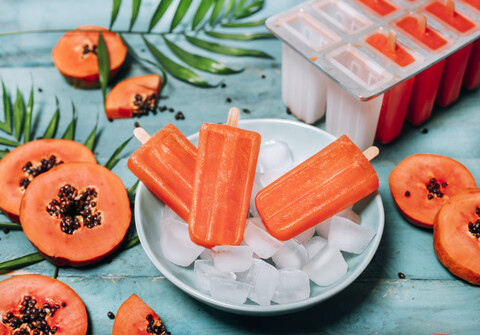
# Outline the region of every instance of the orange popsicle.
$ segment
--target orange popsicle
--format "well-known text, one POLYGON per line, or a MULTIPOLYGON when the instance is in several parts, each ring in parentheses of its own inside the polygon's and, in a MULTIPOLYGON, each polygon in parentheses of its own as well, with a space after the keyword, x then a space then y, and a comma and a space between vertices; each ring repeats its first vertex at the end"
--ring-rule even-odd
POLYGON ((237 128, 239 109, 231 108, 227 125, 204 123, 201 127, 199 136, 198 153, 193 186, 193 194, 189 224, 189 234, 192 241, 199 245, 209 248, 219 245, 239 245, 243 238, 243 234, 248 213, 258 155, 260 147, 261 137, 258 133, 237 128))
POLYGON ((379 152, 375 146, 366 150, 365 155, 359 149, 347 136, 344 135, 263 189, 259 191, 255 199, 256 207, 268 232, 277 239, 284 241, 290 239, 357 202, 377 189, 379 185, 378 176, 366 156, 374 157, 379 152))
POLYGON ((140 132, 141 128, 136 128, 136 137, 144 137, 141 141, 146 142, 129 157, 127 164, 128 168, 145 184, 145 186, 180 216, 183 220, 188 221, 192 196, 192 189, 197 151, 195 147, 173 124, 169 124, 150 138, 145 132, 140 132))

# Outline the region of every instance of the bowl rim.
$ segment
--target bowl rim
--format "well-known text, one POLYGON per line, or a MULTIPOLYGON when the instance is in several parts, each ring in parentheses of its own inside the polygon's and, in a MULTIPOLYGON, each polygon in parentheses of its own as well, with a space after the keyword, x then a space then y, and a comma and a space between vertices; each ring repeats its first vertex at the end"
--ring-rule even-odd
MULTIPOLYGON (((378 190, 374 192, 373 200, 378 208, 379 221, 378 224, 378 230, 370 244, 369 249, 362 254, 363 258, 358 264, 356 268, 339 284, 333 288, 313 297, 300 301, 284 304, 271 304, 267 306, 263 306, 254 304, 236 304, 220 301, 212 297, 206 292, 204 292, 199 289, 192 287, 181 280, 169 269, 163 266, 160 261, 156 258, 154 253, 147 240, 141 213, 140 206, 142 199, 149 190, 140 182, 137 189, 135 200, 134 212, 136 229, 142 246, 149 259, 165 278, 188 295, 213 307, 226 311, 239 314, 266 315, 289 313, 310 307, 333 296, 343 290, 359 277, 369 264, 378 249, 384 230, 384 219, 385 217, 383 203, 378 190)), ((333 140, 337 138, 319 128, 303 123, 291 120, 273 119, 250 119, 238 121, 240 125, 245 125, 261 123, 285 123, 308 128, 324 134, 333 140)), ((190 140, 198 136, 198 132, 186 137, 190 140)))

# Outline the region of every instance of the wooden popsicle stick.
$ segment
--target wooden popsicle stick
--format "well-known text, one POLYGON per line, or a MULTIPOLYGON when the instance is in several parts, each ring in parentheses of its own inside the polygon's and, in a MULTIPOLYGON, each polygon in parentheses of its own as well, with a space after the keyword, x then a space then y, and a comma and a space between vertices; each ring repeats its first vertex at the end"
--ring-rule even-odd
POLYGON ((376 157, 379 153, 379 148, 375 146, 372 146, 363 151, 363 155, 370 161, 376 157))
POLYGON ((236 107, 232 107, 229 111, 227 123, 227 125, 234 127, 238 127, 238 122, 240 114, 240 110, 236 107))
POLYGON ((388 47, 390 51, 394 52, 396 48, 397 40, 397 36, 395 31, 393 30, 389 30, 387 36, 387 47, 388 47))
POLYGON ((455 4, 454 0, 446 0, 446 9, 448 14, 452 16, 454 15, 455 11, 455 4))
POLYGON ((142 143, 140 144, 145 144, 150 139, 150 135, 142 128, 140 127, 136 127, 134 130, 134 136, 142 143))
POLYGON ((417 18, 417 20, 418 28, 421 33, 421 34, 425 34, 426 30, 427 23, 426 22, 426 18, 423 14, 419 14, 417 18))

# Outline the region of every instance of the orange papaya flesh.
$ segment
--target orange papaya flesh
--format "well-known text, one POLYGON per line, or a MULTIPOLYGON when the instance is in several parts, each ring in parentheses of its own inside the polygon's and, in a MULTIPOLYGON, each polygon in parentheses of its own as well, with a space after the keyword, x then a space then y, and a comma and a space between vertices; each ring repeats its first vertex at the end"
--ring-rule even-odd
POLYGON ((66 163, 57 166, 34 179, 26 190, 21 202, 20 211, 20 220, 25 235, 36 248, 48 259, 56 265, 68 265, 78 267, 97 262, 114 252, 121 244, 127 232, 131 218, 131 211, 127 192, 120 178, 103 166, 91 163, 66 163))
POLYGON ((115 318, 112 333, 112 335, 130 335, 134 334, 143 335, 149 335, 153 334, 166 335, 171 334, 166 331, 161 319, 148 305, 135 294, 132 294, 120 307, 115 318))
POLYGON ((73 162, 86 162, 97 163, 94 154, 85 146, 72 140, 58 139, 39 139, 27 143, 17 147, 7 154, 0 162, 0 188, 5 196, 0 197, 0 208, 13 222, 19 222, 19 212, 21 199, 26 189, 34 178, 47 171, 51 168, 59 164, 73 162))
POLYGON ((127 48, 123 43, 119 35, 109 31, 106 28, 92 25, 79 26, 74 31, 69 31, 60 38, 57 44, 52 51, 53 62, 59 71, 71 85, 77 88, 98 88, 100 85, 97 52, 99 35, 101 30, 109 54, 110 70, 109 79, 113 78, 124 62, 127 52, 127 48))
POLYGON ((139 116, 155 110, 157 104, 161 82, 161 77, 158 75, 144 75, 142 76, 132 77, 118 83, 107 95, 105 103, 105 111, 108 119, 130 118, 134 116, 139 116))
POLYGON ((67 285, 59 280, 41 275, 29 274, 27 275, 17 275, 0 282, 0 316, 0 334, 5 335, 28 334, 83 335, 87 334, 88 322, 86 308, 80 297, 67 285), (35 316, 35 321, 30 322, 31 316, 35 316))
POLYGON ((415 154, 406 158, 395 167, 390 174, 389 179, 389 183, 391 194, 399 209, 409 222, 415 225, 426 228, 432 228, 435 216, 442 205, 446 202, 454 195, 467 188, 472 188, 476 187, 475 179, 466 167, 457 161, 445 156, 430 154, 415 154))
POLYGON ((441 208, 435 218, 433 229, 433 244, 435 252, 441 263, 453 274, 474 285, 480 285, 480 189, 475 188, 464 190, 450 198, 441 208))

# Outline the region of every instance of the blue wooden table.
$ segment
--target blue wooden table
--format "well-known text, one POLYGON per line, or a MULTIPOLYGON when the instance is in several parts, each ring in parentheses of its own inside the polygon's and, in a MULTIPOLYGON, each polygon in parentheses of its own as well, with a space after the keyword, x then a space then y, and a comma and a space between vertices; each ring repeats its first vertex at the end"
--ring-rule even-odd
MULTIPOLYGON (((219 311, 194 300, 173 286, 151 263, 139 245, 97 265, 83 269, 61 268, 58 278, 68 284, 81 296, 88 309, 91 334, 110 334, 113 321, 106 316, 108 311, 116 312, 121 303, 133 293, 137 294, 159 314, 172 334, 428 334, 440 333, 461 334, 478 334, 480 321, 480 289, 454 277, 438 261, 433 250, 431 232, 417 228, 406 222, 395 206, 388 187, 388 175, 401 160, 411 154, 428 152, 446 155, 463 163, 476 178, 480 178, 480 90, 462 92, 459 101, 447 108, 435 108, 431 118, 421 127, 406 125, 400 138, 389 145, 379 145, 381 154, 373 163, 380 177, 380 191, 385 207, 385 231, 379 248, 371 263, 358 279, 338 295, 310 309, 283 316, 263 317, 242 316, 219 311), (403 280, 398 277, 400 272, 406 276, 403 280)), ((71 101, 76 105, 78 122, 75 138, 83 143, 98 117, 100 133, 95 152, 100 163, 104 163, 119 144, 131 136, 136 121, 152 134, 170 121, 187 135, 197 132, 201 122, 224 122, 227 109, 233 105, 252 111, 241 115, 243 119, 266 118, 294 119, 287 111, 281 99, 281 44, 275 39, 250 42, 232 42, 240 46, 260 49, 274 56, 274 60, 217 56, 219 60, 234 68, 247 67, 242 74, 220 77, 202 73, 203 77, 213 83, 223 80, 226 86, 209 89, 195 88, 170 77, 170 82, 161 94, 166 98, 159 103, 183 112, 185 120, 175 120, 174 113, 164 112, 139 118, 108 122, 104 116, 100 90, 77 90, 67 84, 52 64, 51 50, 62 33, 35 33, 0 37, 0 77, 4 82, 10 96, 14 97, 17 86, 26 98, 33 84, 35 90, 34 127, 43 131, 55 110, 55 95, 59 100, 61 112, 59 134, 71 120, 71 101)), ((86 24, 109 25, 111 1, 18 0, 0 2, 0 32, 30 29, 64 29, 86 24)), ((20 230, 7 233, 0 232, 0 262, 36 251, 20 230)), ((137 180, 126 168, 127 156, 139 146, 131 140, 113 171, 121 177, 127 187, 137 180)), ((2 273, 0 279, 27 272, 53 276, 54 266, 46 260, 20 270, 2 273)), ((148 73, 157 73, 156 69, 130 60, 115 80, 148 73)), ((269 1, 264 9, 250 19, 259 19, 281 11, 293 5, 296 1, 269 1)), ((146 30, 148 19, 158 1, 144 1, 135 29, 146 30)), ((130 2, 124 0, 115 28, 128 29, 130 2)), ((127 39, 143 57, 150 57, 139 37, 128 34, 127 39)), ((324 119, 315 125, 324 129, 324 119)))

